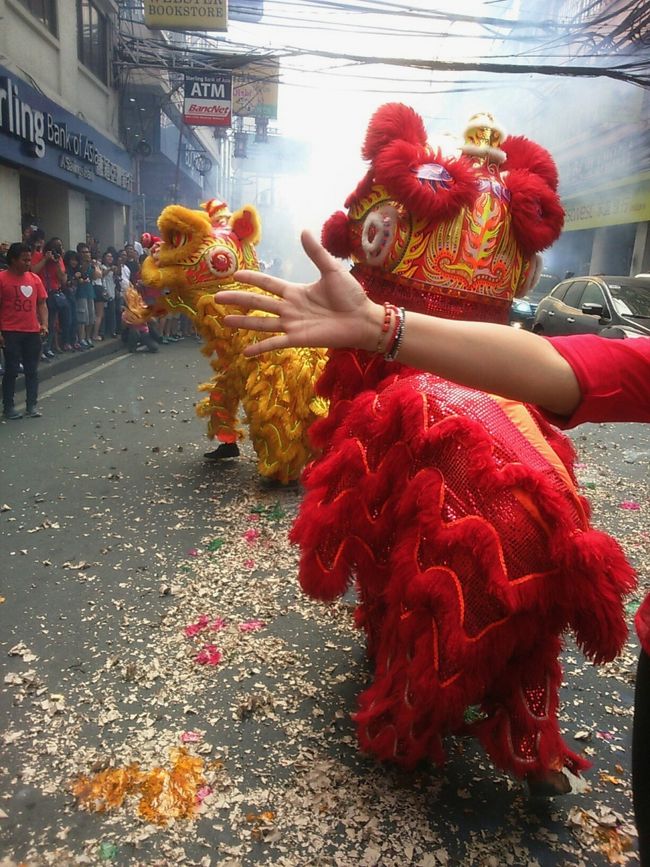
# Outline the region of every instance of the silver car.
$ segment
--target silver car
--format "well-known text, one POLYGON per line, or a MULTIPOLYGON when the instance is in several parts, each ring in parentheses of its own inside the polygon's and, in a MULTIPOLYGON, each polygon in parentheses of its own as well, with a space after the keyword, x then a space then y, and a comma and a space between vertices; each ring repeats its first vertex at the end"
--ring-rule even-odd
POLYGON ((650 280, 642 277, 627 277, 595 275, 581 277, 575 276, 562 281, 538 304, 532 331, 549 336, 594 333, 616 338, 650 336, 650 280))

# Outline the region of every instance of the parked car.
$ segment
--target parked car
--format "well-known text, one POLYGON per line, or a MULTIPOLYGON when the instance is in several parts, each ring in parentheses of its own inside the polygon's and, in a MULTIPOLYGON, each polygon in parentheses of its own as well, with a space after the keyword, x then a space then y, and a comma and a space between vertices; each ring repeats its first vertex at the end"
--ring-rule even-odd
POLYGON ((533 289, 520 298, 514 298, 511 305, 509 324, 514 327, 532 330, 535 315, 539 302, 556 286, 560 279, 557 275, 542 273, 533 289))
POLYGON ((594 333, 616 338, 650 336, 650 278, 594 275, 590 276, 576 276, 563 280, 538 304, 533 325, 533 331, 551 336, 585 333, 594 333))

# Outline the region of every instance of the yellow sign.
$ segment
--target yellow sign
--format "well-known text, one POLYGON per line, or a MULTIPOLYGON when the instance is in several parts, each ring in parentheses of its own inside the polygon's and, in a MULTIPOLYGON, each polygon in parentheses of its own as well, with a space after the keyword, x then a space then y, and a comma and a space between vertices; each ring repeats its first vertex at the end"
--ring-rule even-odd
POLYGON ((144 12, 145 24, 150 28, 173 30, 173 29, 211 31, 227 31, 228 17, 228 0, 144 0, 144 12))
POLYGON ((233 115, 245 117, 262 117, 277 119, 279 73, 280 69, 278 60, 270 58, 243 66, 233 72, 233 115))
POLYGON ((581 196, 568 197, 563 202, 566 213, 564 231, 580 230, 615 225, 650 221, 650 183, 646 181, 641 183, 624 185, 581 196))

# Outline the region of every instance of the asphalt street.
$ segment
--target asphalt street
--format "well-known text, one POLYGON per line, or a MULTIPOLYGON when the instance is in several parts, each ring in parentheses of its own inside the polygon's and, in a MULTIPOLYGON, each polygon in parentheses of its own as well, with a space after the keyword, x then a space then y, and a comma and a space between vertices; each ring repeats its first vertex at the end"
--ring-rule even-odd
MULTIPOLYGON (((195 417, 196 387, 210 370, 195 341, 185 340, 153 355, 113 353, 49 377, 42 387, 43 418, 0 423, 1 486, 0 493, 0 628, 3 690, 0 699, 0 865, 152 864, 245 865, 421 865, 546 865, 597 865, 637 863, 630 795, 629 753, 636 642, 633 632, 623 656, 599 669, 587 663, 568 638, 561 719, 567 742, 593 762, 579 791, 553 802, 529 800, 524 786, 496 771, 470 740, 450 740, 445 768, 424 767, 408 775, 359 755, 350 714, 369 676, 361 635, 352 627, 353 595, 325 606, 304 598, 296 582, 298 553, 287 544, 287 533, 300 500, 300 487, 278 488, 260 482, 248 442, 238 459, 206 466, 204 423, 195 417)), ((650 432, 641 426, 587 426, 572 435, 579 454, 579 478, 593 504, 595 525, 616 535, 639 570, 642 589, 650 584, 648 532, 650 432)), ((627 605, 630 623, 641 589, 627 605)))

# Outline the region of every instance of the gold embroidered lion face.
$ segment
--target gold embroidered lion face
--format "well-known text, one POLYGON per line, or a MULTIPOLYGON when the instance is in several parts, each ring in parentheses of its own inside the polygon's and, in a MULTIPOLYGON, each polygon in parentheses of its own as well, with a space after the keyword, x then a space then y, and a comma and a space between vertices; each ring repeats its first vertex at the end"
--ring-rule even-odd
POLYGON ((200 297, 233 287, 233 274, 240 269, 258 269, 259 265, 254 245, 260 240, 260 220, 256 209, 248 204, 232 215, 223 203, 212 200, 202 206, 203 210, 192 210, 179 205, 170 205, 163 210, 159 218, 160 239, 153 242, 150 254, 142 265, 141 279, 146 286, 159 292, 160 301, 169 309, 196 315, 200 297))

